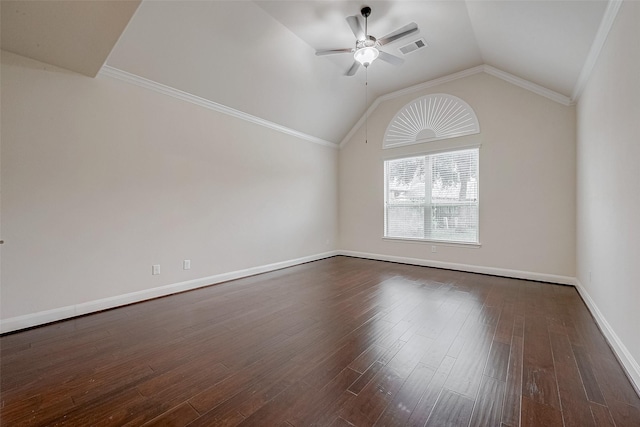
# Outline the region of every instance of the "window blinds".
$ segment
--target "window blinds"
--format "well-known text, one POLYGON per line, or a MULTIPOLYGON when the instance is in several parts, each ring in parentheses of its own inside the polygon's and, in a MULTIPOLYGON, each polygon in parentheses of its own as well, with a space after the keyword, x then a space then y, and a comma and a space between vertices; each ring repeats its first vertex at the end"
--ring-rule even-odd
POLYGON ((385 237, 468 243, 478 243, 478 165, 479 149, 475 148, 385 161, 385 237))

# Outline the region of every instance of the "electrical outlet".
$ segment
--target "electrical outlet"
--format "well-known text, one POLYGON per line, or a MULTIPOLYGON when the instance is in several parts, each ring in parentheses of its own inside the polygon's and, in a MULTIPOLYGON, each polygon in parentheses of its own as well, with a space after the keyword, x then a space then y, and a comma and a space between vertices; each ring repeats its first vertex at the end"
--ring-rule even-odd
POLYGON ((191 267, 191 261, 189 260, 183 260, 183 269, 185 270, 189 270, 191 267))
POLYGON ((437 246, 431 246, 431 252, 433 253, 437 253, 437 246))
POLYGON ((158 264, 152 266, 152 275, 159 275, 160 273, 160 265, 158 264))

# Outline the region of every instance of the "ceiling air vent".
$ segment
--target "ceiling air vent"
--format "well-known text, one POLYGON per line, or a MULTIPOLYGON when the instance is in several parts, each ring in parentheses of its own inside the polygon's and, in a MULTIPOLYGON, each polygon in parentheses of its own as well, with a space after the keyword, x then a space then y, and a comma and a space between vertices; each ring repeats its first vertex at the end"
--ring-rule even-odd
POLYGON ((422 38, 411 42, 411 43, 401 47, 398 49, 405 55, 406 55, 419 49, 426 47, 427 45, 426 41, 422 38))

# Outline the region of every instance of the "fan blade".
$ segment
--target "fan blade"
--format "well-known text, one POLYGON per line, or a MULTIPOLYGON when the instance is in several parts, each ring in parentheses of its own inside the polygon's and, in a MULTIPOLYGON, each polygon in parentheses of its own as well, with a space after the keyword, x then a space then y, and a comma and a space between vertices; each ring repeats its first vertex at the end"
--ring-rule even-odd
POLYGON ((356 72, 360 66, 360 63, 356 61, 355 60, 353 64, 350 68, 346 73, 345 75, 348 76, 353 76, 356 72))
POLYGON ((364 40, 366 36, 364 30, 360 21, 358 17, 356 16, 348 16, 346 19, 349 25, 357 40, 364 40))
POLYGON ((345 48, 343 49, 338 49, 322 50, 316 51, 315 55, 317 56, 321 56, 334 54, 345 53, 349 53, 353 52, 353 49, 349 48, 345 48))
POLYGON ((404 63, 404 59, 401 58, 379 50, 379 54, 378 59, 382 60, 396 66, 404 63))
POLYGON ((412 22, 379 39, 378 38, 379 45, 384 45, 407 36, 414 33, 418 32, 417 24, 412 22))

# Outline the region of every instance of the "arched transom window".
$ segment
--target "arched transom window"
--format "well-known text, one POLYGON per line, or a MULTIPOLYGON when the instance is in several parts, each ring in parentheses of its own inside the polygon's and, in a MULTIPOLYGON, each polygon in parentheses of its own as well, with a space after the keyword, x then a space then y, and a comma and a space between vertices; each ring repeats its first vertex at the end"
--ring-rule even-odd
POLYGON ((398 111, 387 128, 383 142, 383 148, 388 148, 462 136, 480 133, 479 123, 474 111, 466 102, 459 98, 448 94, 431 94, 411 101, 398 111))

